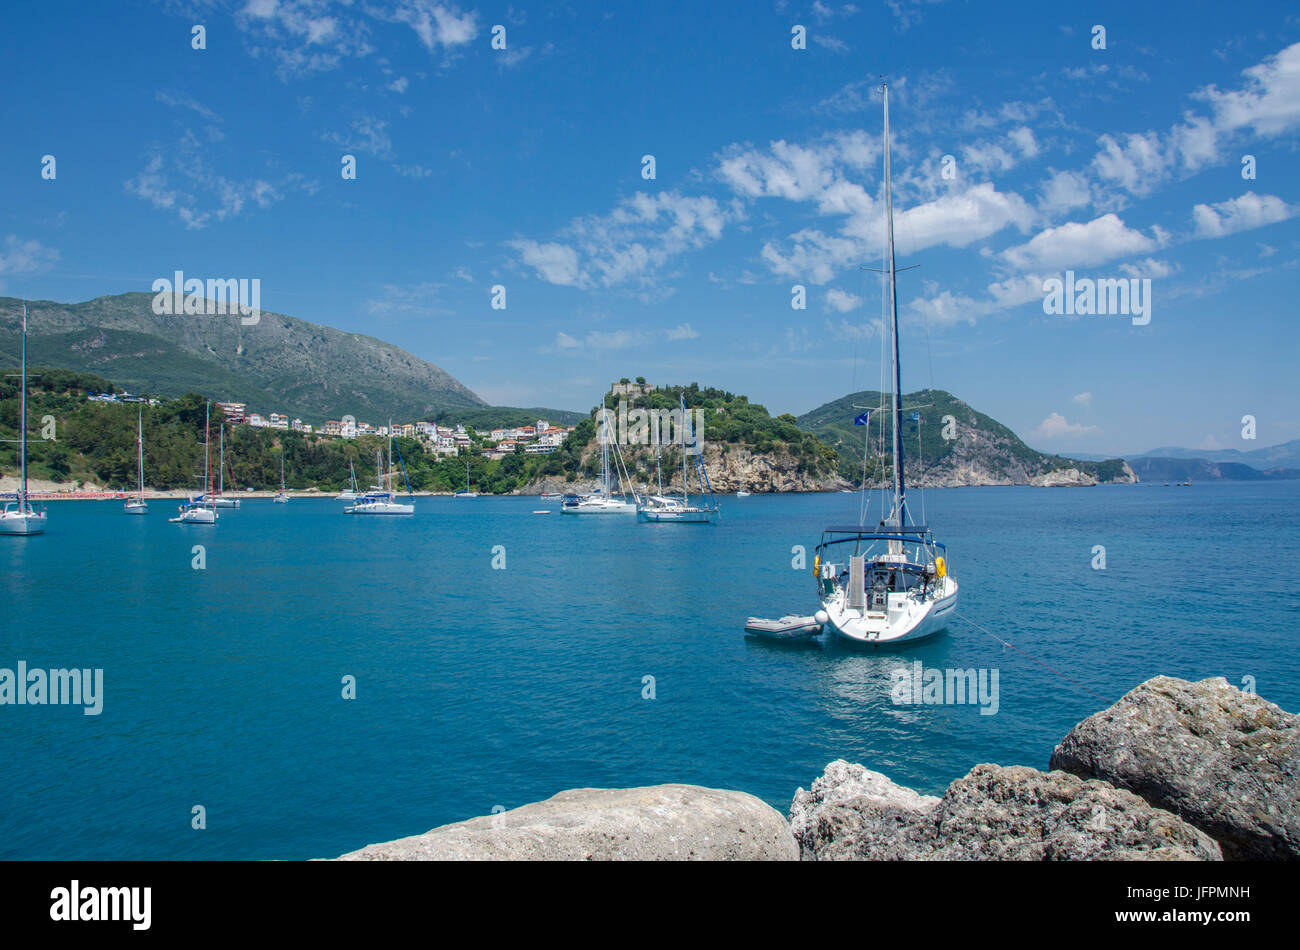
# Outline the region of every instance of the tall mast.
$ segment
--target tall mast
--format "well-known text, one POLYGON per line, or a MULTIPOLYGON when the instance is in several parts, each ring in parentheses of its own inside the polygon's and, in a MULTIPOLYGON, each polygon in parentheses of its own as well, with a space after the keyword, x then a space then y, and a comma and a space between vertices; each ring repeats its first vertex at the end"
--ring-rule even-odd
POLYGON ((26 401, 26 347, 27 313, 25 299, 23 305, 23 313, 20 376, 21 380, 20 419, 20 448, 21 472, 18 502, 18 510, 20 514, 25 513, 27 506, 27 476, 26 431, 27 418, 26 401))
POLYGON ((892 320, 892 359, 893 397, 892 401, 894 458, 893 474, 894 506, 888 523, 901 526, 905 523, 905 492, 903 440, 901 430, 901 373, 899 343, 899 327, 897 302, 892 195, 890 166, 888 86, 886 82, 883 86, 884 118, 884 179, 888 232, 888 267, 890 304, 892 320))
POLYGON ((689 505, 687 491, 686 439, 686 429, 689 424, 688 419, 689 419, 684 402, 684 396, 679 395, 679 403, 680 407, 682 424, 680 428, 681 438, 682 471, 683 487, 683 506, 689 505))
POLYGON ((205 466, 206 470, 205 475, 207 496, 211 507, 215 507, 215 499, 212 493, 213 489, 211 476, 210 457, 210 401, 205 408, 205 466))
POLYGON ((218 494, 224 494, 224 423, 219 428, 219 469, 218 494))
POLYGON ((139 500, 143 502, 143 455, 142 432, 142 404, 138 409, 138 448, 139 500))

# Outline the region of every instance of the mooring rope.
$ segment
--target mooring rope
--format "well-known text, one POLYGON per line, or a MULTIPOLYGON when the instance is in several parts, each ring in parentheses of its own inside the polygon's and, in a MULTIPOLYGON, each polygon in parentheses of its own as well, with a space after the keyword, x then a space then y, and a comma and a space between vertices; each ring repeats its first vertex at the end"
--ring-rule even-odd
POLYGON ((1096 697, 1104 702, 1110 702, 1107 698, 1042 661, 1019 649, 1015 645, 993 633, 960 612, 954 611, 954 614, 962 620, 1009 648, 1082 690, 1096 697))

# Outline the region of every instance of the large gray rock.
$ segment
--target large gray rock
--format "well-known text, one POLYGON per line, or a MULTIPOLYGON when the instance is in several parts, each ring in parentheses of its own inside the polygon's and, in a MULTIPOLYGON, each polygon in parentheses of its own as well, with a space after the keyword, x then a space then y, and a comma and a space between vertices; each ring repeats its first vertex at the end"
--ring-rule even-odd
POLYGON ((1300 718, 1251 693, 1244 693, 1220 678, 1191 682, 1162 675, 1139 685, 1110 707, 1079 723, 1053 751, 1050 767, 1101 779, 1133 792, 1157 807, 1169 810, 1219 840, 1227 859, 1300 859, 1300 718))
POLYGON ((443 826, 420 835, 369 846, 342 856, 341 860, 798 860, 799 851, 781 814, 757 798, 746 793, 688 785, 673 784, 629 789, 580 789, 564 791, 547 800, 501 813, 443 826))
MULTIPOLYGON (((881 773, 869 770, 863 766, 840 759, 827 764, 823 774, 813 781, 810 790, 796 789, 789 816, 790 829, 805 858, 816 859, 815 841, 822 816, 838 806, 857 799, 866 799, 873 803, 881 814, 895 810, 902 813, 911 812, 937 804, 939 798, 917 794, 914 790, 897 784, 881 773)), ((824 833, 831 838, 829 826, 824 833)), ((837 816, 849 813, 834 811, 837 816)))
POLYGON ((833 794, 811 812, 806 798, 791 810, 804 859, 815 860, 1221 860, 1220 848, 1211 838, 1169 813, 1153 807, 1132 794, 1096 780, 1086 781, 1063 772, 1044 773, 1026 767, 983 764, 950 785, 942 799, 911 798, 892 782, 868 793, 843 799, 833 794))

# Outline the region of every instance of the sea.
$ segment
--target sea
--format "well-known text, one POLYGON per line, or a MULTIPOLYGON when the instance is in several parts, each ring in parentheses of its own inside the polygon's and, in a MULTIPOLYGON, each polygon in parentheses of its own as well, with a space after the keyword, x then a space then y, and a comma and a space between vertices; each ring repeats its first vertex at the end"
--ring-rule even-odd
MULTIPOLYGON (((914 491, 909 502, 945 544, 962 599, 948 631, 909 648, 854 648, 827 638, 794 648, 746 637, 745 618, 814 612, 813 550, 824 526, 859 522, 858 494, 724 496, 719 525, 643 525, 626 516, 571 517, 535 497, 419 498, 412 518, 350 517, 335 499, 246 500, 212 526, 168 524, 175 502, 152 501, 148 517, 125 516, 119 502, 53 502, 43 537, 0 537, 0 667, 103 669, 102 708, 96 716, 75 705, 0 705, 0 857, 10 859, 318 859, 546 798, 564 789, 686 783, 752 792, 781 811, 835 759, 848 759, 932 795, 983 761, 1046 768, 1053 748, 1076 723, 1152 676, 1223 677, 1292 711, 1300 709, 1300 481, 1046 489, 1001 487, 914 491), (897 684, 924 670, 996 672, 996 702, 907 702, 897 684)), ((880 518, 874 494, 867 519, 880 518)))

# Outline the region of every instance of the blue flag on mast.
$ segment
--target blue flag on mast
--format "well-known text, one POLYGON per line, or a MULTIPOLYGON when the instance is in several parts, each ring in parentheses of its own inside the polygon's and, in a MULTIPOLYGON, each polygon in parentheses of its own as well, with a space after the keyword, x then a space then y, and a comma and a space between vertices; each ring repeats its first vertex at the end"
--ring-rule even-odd
POLYGON ((855 417, 854 424, 856 426, 860 426, 869 425, 870 417, 870 409, 855 417))

